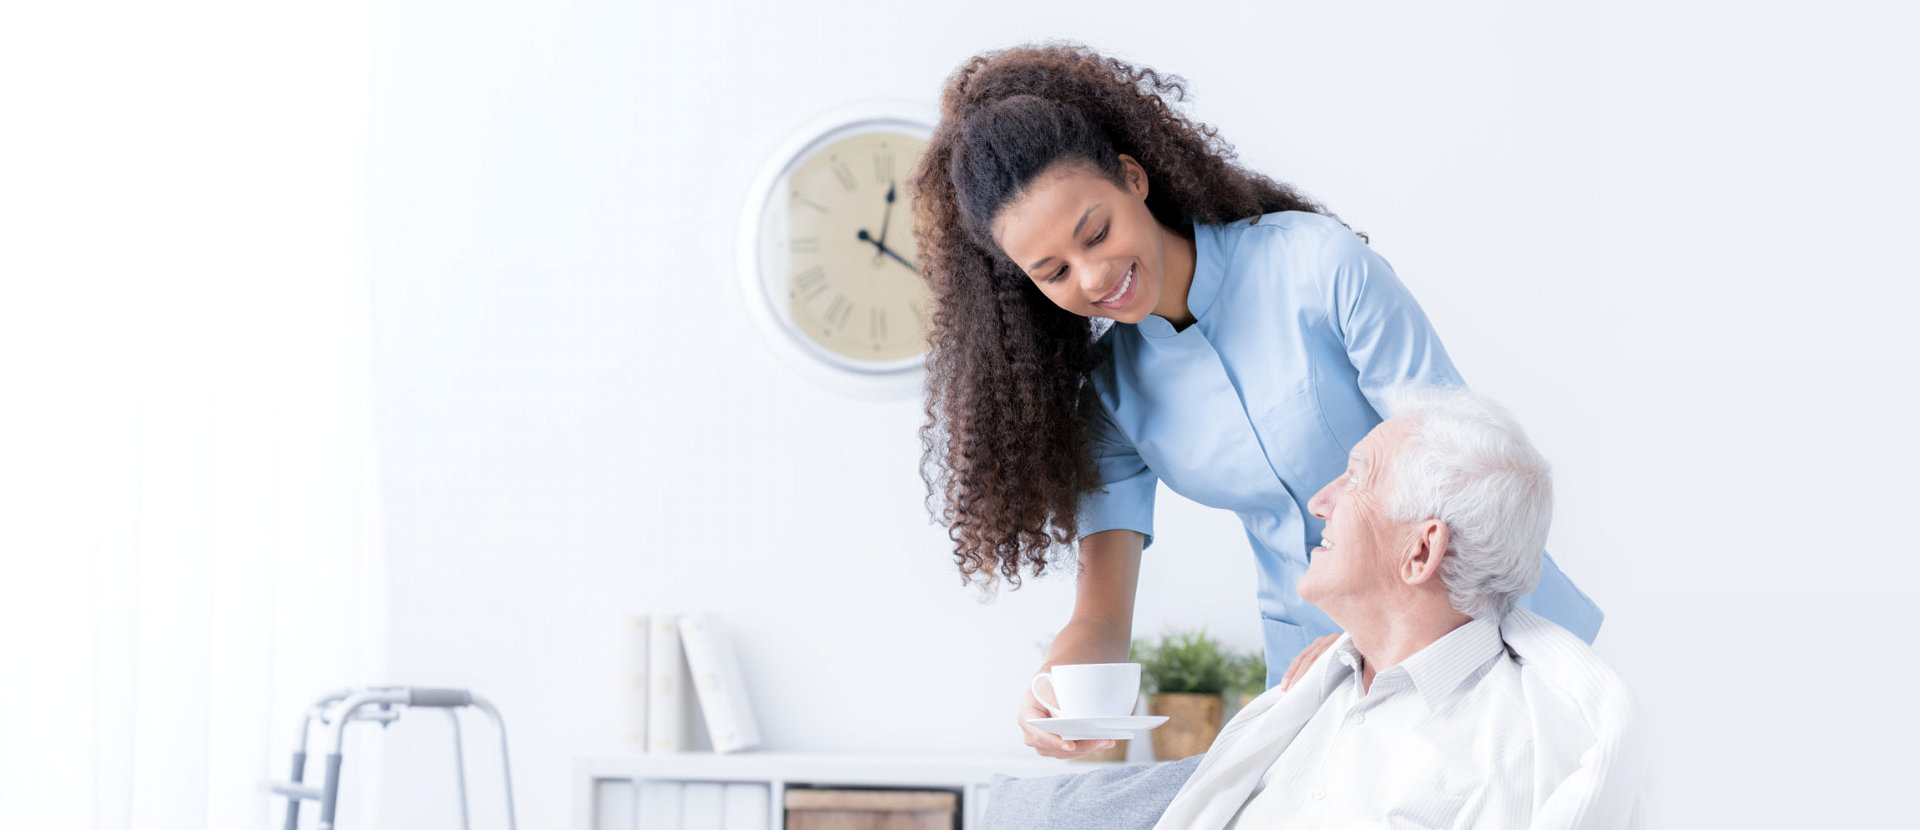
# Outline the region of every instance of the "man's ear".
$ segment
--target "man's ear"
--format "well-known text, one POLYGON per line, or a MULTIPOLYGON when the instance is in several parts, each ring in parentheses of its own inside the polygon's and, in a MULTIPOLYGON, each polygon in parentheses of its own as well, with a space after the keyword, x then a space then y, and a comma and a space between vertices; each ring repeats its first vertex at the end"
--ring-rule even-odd
POLYGON ((1411 585, 1419 585, 1438 577, 1440 567, 1446 556, 1450 537, 1449 529, 1445 523, 1436 519, 1431 519, 1416 524, 1413 530, 1410 550, 1402 561, 1402 580, 1411 585))

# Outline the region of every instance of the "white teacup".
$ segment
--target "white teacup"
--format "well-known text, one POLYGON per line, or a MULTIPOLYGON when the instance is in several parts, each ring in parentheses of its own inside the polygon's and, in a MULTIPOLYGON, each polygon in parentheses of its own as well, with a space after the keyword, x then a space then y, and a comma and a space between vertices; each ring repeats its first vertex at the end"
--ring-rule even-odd
POLYGON ((1076 718, 1128 716, 1134 711, 1140 688, 1140 663, 1104 663, 1056 665, 1036 676, 1031 685, 1034 696, 1053 717, 1076 718), (1039 683, 1047 679, 1052 686, 1055 702, 1050 702, 1040 694, 1039 683))

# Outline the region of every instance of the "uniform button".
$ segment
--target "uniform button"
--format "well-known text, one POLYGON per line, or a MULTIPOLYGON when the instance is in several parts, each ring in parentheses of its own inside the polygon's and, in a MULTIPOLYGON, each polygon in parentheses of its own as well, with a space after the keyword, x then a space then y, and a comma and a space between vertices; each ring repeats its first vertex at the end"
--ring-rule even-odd
POLYGON ((1365 721, 1365 715, 1362 713, 1356 713, 1353 718, 1353 723, 1356 725, 1363 725, 1365 721))
POLYGON ((1316 800, 1323 800, 1325 797, 1325 792, 1324 788, 1316 788, 1313 793, 1313 798, 1316 800))

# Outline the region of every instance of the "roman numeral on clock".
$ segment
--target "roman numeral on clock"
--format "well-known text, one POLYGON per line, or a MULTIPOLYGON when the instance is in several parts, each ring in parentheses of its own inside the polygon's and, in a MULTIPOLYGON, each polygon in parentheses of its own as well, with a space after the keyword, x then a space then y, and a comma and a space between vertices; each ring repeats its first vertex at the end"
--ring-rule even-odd
POLYGON ((804 301, 810 301, 827 289, 826 275, 822 267, 816 266, 795 275, 793 279, 794 295, 804 301))
POLYGON ((792 192, 792 197, 797 204, 810 208, 819 213, 824 214, 829 213, 826 207, 812 201, 801 195, 800 191, 796 190, 792 192))
POLYGON ((837 294, 823 317, 823 321, 832 326, 843 326, 850 314, 855 304, 847 299, 844 295, 837 294))

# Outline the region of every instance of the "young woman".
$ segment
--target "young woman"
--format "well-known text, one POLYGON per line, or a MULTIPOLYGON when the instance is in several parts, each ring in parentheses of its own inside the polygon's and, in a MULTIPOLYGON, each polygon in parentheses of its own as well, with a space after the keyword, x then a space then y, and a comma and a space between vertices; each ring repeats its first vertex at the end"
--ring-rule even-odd
MULTIPOLYGON (((1289 187, 1235 165, 1230 145, 1167 105, 1185 98, 1184 81, 1066 44, 1012 48, 974 57, 948 79, 940 122, 913 176, 918 248, 934 293, 923 472, 952 536, 962 577, 1020 583, 1022 572, 1044 573, 1050 552, 1077 540, 1079 575, 1074 611, 1041 665, 1126 660, 1142 550, 1152 542, 1152 506, 1157 481, 1196 502, 1237 512, 1259 564, 1258 604, 1272 682, 1287 683, 1338 635, 1330 618, 1298 598, 1294 583, 1320 549, 1323 522, 1309 514, 1305 501, 1344 471, 1348 451, 1381 419, 1376 394, 1399 379, 1463 385, 1421 309, 1387 264, 1344 224, 1289 187)), ((1536 591, 1521 603, 1592 641, 1602 614, 1547 558, 1536 591)), ((1017 712, 1027 743, 1045 756, 1074 757, 1111 745, 1109 741, 1068 741, 1025 723, 1047 714, 1027 691, 1017 712)))

